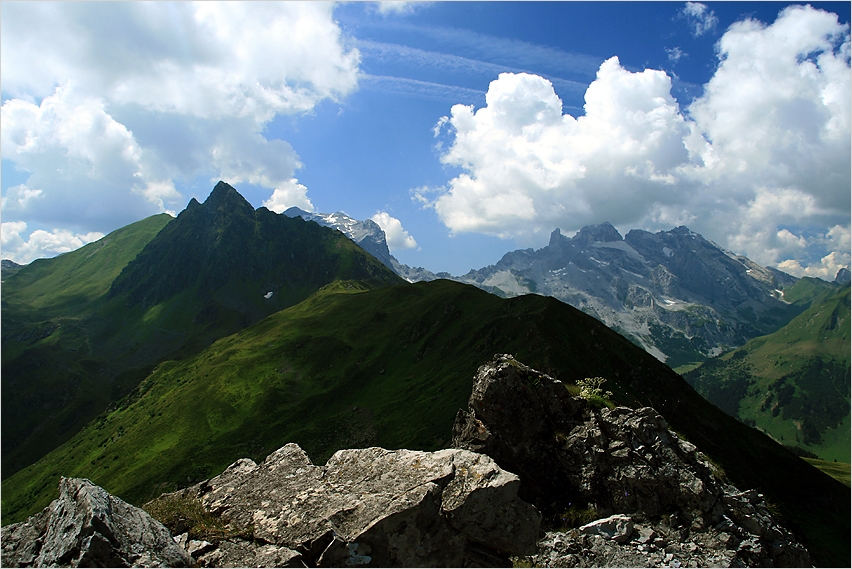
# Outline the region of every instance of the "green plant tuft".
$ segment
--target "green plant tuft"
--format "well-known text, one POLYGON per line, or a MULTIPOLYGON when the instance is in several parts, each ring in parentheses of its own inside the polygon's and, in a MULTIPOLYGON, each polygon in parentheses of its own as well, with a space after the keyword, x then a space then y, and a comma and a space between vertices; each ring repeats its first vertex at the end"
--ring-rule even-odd
POLYGON ((153 517, 159 521, 171 531, 173 535, 177 535, 188 532, 189 538, 217 543, 225 539, 237 537, 252 541, 254 537, 254 526, 234 528, 207 510, 200 499, 174 494, 164 495, 146 504, 143 508, 153 517))
POLYGON ((555 516, 551 523, 556 530, 561 532, 580 527, 593 521, 600 517, 596 509, 587 507, 581 507, 572 505, 564 512, 555 516))
POLYGON ((579 389, 579 396, 584 398, 597 408, 607 407, 612 409, 615 405, 611 400, 613 396, 612 391, 603 391, 602 386, 607 380, 602 377, 595 377, 591 378, 585 378, 578 381, 577 386, 579 389))

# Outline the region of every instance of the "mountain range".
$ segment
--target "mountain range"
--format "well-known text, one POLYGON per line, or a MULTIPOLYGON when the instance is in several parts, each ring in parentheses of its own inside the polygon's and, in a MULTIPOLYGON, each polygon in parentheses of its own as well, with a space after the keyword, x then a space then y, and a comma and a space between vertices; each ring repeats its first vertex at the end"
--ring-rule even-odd
POLYGON ((624 237, 609 223, 584 227, 570 238, 555 229, 546 248, 511 251, 495 264, 458 276, 405 266, 390 254, 381 228, 371 220, 357 221, 343 213, 317 214, 291 207, 285 214, 304 218, 341 231, 411 283, 445 278, 473 285, 503 297, 534 293, 555 297, 597 318, 672 367, 698 363, 744 344, 749 339, 776 331, 811 304, 812 297, 799 297, 795 303, 784 297, 783 290, 797 282, 797 278, 776 269, 761 267, 747 258, 728 252, 685 227, 654 233, 633 229, 624 237))
POLYGON ((294 209, 290 211, 343 231, 357 242, 367 243, 380 251, 386 265, 411 282, 444 278, 468 283, 503 297, 535 293, 554 297, 592 315, 661 360, 681 371, 699 392, 733 416, 759 428, 806 456, 849 463, 849 325, 833 297, 849 280, 849 269, 840 270, 834 283, 811 278, 799 279, 726 251, 685 227, 654 233, 632 229, 624 238, 610 223, 584 227, 570 239, 555 229, 547 246, 539 250, 527 249, 508 253, 496 264, 458 276, 405 266, 389 254, 379 226, 353 220, 344 214, 310 214, 294 209), (762 361, 773 361, 772 371, 742 359, 742 347, 748 351, 759 344, 762 361), (822 332, 812 330, 802 335, 804 321, 809 329, 815 327, 813 314, 833 314, 831 323, 821 320, 822 332), (777 371, 784 370, 783 380, 777 371))
MULTIPOLYGON (((655 407, 673 429, 696 446, 737 486, 762 491, 823 566, 849 564, 849 489, 800 459, 775 441, 710 404, 665 363, 593 317, 557 299, 537 293, 503 298, 466 284, 444 279, 410 284, 341 233, 315 223, 251 207, 233 188, 220 182, 203 204, 193 201, 176 219, 155 215, 74 252, 19 268, 3 282, 3 524, 18 520, 45 507, 55 492, 59 476, 85 477, 134 504, 211 477, 240 457, 258 460, 291 441, 322 462, 340 448, 374 446, 434 450, 449 445, 453 418, 466 403, 475 369, 497 353, 508 353, 572 387, 590 377, 604 377, 614 405, 655 407)), ((604 226, 604 234, 568 239, 555 232, 547 252, 528 251, 530 280, 557 268, 545 258, 569 259, 578 270, 600 264, 612 278, 629 270, 635 273, 634 299, 642 295, 638 284, 687 267, 705 271, 705 279, 743 268, 742 280, 722 286, 670 279, 668 300, 687 302, 716 298, 728 287, 743 294, 725 304, 741 317, 740 330, 772 330, 803 311, 813 295, 803 290, 802 303, 786 303, 764 289, 762 303, 744 261, 718 257, 707 242, 683 228, 672 237, 639 234, 613 247, 612 233, 604 226), (660 270, 646 274, 632 250, 647 260, 660 242, 660 270)))
POLYGON ((357 280, 365 286, 380 286, 404 281, 340 233, 310 223, 276 214, 264 208, 254 209, 233 187, 219 182, 202 205, 193 199, 175 220, 164 213, 122 228, 98 241, 53 259, 37 260, 3 279, 2 360, 2 453, 4 478, 44 455, 129 392, 166 358, 181 358, 205 348, 215 341, 307 298, 319 288, 337 280, 357 280))

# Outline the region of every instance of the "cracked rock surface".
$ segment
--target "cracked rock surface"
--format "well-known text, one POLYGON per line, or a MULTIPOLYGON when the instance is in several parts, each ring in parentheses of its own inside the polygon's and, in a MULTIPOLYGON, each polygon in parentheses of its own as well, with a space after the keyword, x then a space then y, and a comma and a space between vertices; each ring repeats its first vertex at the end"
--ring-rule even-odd
POLYGON ((373 448, 340 450, 323 466, 314 466, 301 448, 289 443, 258 464, 248 459, 240 459, 215 478, 176 493, 200 499, 208 510, 233 527, 252 527, 254 540, 225 540, 215 549, 196 556, 201 566, 239 565, 243 566, 294 565, 321 566, 363 565, 378 566, 458 566, 507 564, 511 555, 528 555, 535 552, 541 516, 535 508, 517 497, 518 477, 498 467, 490 457, 464 450, 452 449, 430 452, 373 448))
POLYGON ((176 544, 168 530, 145 511, 128 504, 85 479, 63 477, 60 482, 58 498, 42 511, 22 522, 2 527, 2 565, 24 567, 145 567, 154 566, 183 567, 191 565, 192 559, 186 550, 176 544))

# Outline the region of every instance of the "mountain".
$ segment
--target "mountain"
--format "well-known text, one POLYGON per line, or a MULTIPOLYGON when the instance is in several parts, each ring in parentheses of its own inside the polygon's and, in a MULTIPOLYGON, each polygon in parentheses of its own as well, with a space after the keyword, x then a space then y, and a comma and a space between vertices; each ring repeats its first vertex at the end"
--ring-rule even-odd
POLYGON ((13 261, 8 259, 2 259, 0 262, 0 272, 2 272, 2 278, 6 279, 5 278, 17 272, 17 271, 23 266, 13 261))
POLYGON ((114 319, 104 315, 105 301, 111 284, 121 271, 172 218, 164 213, 127 226, 79 249, 51 259, 40 259, 18 269, 16 273, 4 279, 2 291, 2 444, 2 473, 4 478, 31 463, 69 437, 105 408, 112 401, 125 395, 151 370, 147 366, 122 360, 121 354, 107 349, 107 342, 96 339, 112 330, 114 319))
POLYGON ((164 359, 185 357, 279 310, 298 303, 322 287, 338 280, 357 281, 366 287, 396 284, 403 280, 338 232, 260 208, 256 210, 232 187, 220 181, 203 204, 193 199, 175 220, 166 215, 156 216, 119 230, 70 254, 31 263, 3 282, 2 425, 3 477, 9 476, 63 442, 117 400, 126 395, 164 359))
POLYGON ((242 456, 258 461, 287 442, 298 443, 315 461, 323 461, 341 448, 377 446, 431 451, 448 445, 456 412, 466 406, 476 368, 497 353, 509 353, 569 385, 590 377, 606 377, 615 402, 635 408, 654 406, 674 430, 702 450, 739 488, 756 488, 775 504, 786 523, 825 566, 849 564, 849 489, 800 459, 759 431, 749 428, 707 402, 671 369, 593 318, 553 298, 536 295, 502 299, 471 286, 444 280, 371 289, 352 282, 337 282, 318 291, 309 298, 213 344, 197 354, 178 361, 164 361, 125 399, 42 459, 2 482, 3 524, 19 520, 47 505, 55 491, 59 476, 84 477, 137 505, 168 491, 210 478, 242 456))
POLYGON ((399 262, 389 251, 385 233, 378 224, 371 220, 358 221, 341 212, 329 214, 307 212, 295 206, 286 210, 282 214, 292 217, 300 217, 306 220, 315 222, 323 226, 339 230, 397 274, 410 282, 432 281, 438 279, 452 279, 451 274, 444 272, 434 273, 422 267, 411 267, 399 262))
POLYGON ((507 253, 498 263, 454 278, 504 296, 534 293, 555 297, 594 316, 673 367, 703 360, 745 343, 748 339, 777 330, 805 307, 785 301, 782 290, 798 280, 780 271, 761 267, 746 258, 727 252, 685 227, 654 233, 633 229, 624 237, 609 223, 585 227, 570 239, 555 229, 547 246, 539 250, 527 249, 507 253))
MULTIPOLYGON (((703 396, 729 414, 752 426, 756 426, 784 444, 804 450, 828 461, 850 462, 850 331, 850 286, 830 286, 810 307, 777 332, 750 340, 744 346, 707 361, 683 376, 703 396)), ((824 287, 821 281, 805 278, 790 290, 791 297, 805 287, 824 287)))
POLYGON ((308 221, 313 221, 323 226, 339 230, 366 251, 372 255, 390 269, 394 270, 385 234, 379 225, 370 219, 359 221, 341 212, 337 212, 329 214, 311 213, 294 206, 284 211, 283 215, 290 217, 300 217, 308 221))

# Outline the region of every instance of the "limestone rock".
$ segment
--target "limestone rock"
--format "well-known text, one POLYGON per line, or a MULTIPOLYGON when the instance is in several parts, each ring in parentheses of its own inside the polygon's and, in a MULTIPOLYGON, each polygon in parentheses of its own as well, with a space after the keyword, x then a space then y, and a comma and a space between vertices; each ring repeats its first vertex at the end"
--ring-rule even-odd
POLYGON ((24 567, 53 567, 60 566, 83 567, 137 567, 158 566, 183 567, 191 565, 192 559, 185 550, 176 544, 168 530, 144 511, 126 503, 85 479, 62 478, 59 485, 60 496, 41 512, 24 521, 2 528, 2 565, 24 567))
POLYGON ((221 542, 218 549, 197 557, 200 564, 210 566, 235 565, 260 566, 259 558, 271 559, 281 552, 285 553, 275 564, 300 562, 310 566, 368 565, 373 566, 443 566, 490 565, 508 563, 508 555, 528 555, 535 552, 541 516, 535 508, 518 498, 519 477, 498 467, 490 457, 456 448, 430 452, 373 448, 340 450, 323 466, 315 466, 296 444, 288 444, 270 455, 261 465, 242 458, 211 480, 179 492, 181 496, 198 497, 208 510, 234 528, 253 528, 254 544, 234 540, 221 542), (261 544, 271 551, 261 551, 256 544, 261 544))
MULTIPOLYGON (((560 515, 572 509, 591 509, 603 518, 618 513, 626 529, 625 516, 652 529, 645 537, 625 532, 588 530, 599 535, 620 535, 619 541, 643 539, 636 546, 647 550, 654 543, 650 535, 664 532, 664 526, 676 528, 679 541, 698 535, 701 551, 691 557, 711 563, 727 563, 729 556, 744 565, 810 566, 809 554, 786 529, 773 519, 760 495, 753 491, 742 492, 718 479, 712 466, 696 447, 669 430, 664 418, 651 408, 631 409, 622 407, 597 409, 584 399, 572 397, 564 384, 521 363, 509 355, 499 355, 476 372, 468 411, 459 411, 453 429, 453 446, 487 454, 502 467, 518 474, 522 481, 519 496, 542 510, 552 527, 560 525, 560 515)), ((581 541, 573 545, 575 558, 557 563, 592 563, 607 556, 600 552, 620 545, 592 545, 585 532, 581 541), (578 556, 586 545, 599 553, 578 556)), ((551 564, 543 557, 535 563, 551 564)), ((629 556, 621 561, 633 566, 629 556)))
POLYGON ((628 516, 616 514, 608 517, 591 522, 580 527, 579 531, 584 534, 589 535, 596 535, 621 543, 627 542, 633 532, 633 520, 628 516))

